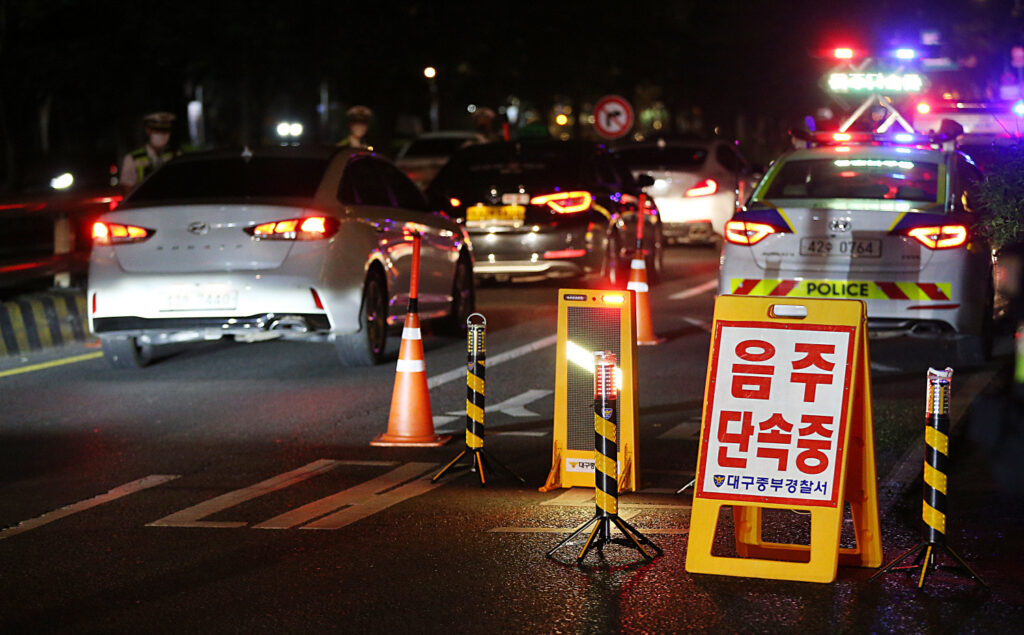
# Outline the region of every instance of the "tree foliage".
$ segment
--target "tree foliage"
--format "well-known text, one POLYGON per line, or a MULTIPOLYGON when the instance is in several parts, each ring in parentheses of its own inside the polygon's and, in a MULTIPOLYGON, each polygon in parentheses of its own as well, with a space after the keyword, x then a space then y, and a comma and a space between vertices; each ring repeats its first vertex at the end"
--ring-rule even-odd
POLYGON ((1024 143, 1004 149, 1000 161, 994 162, 979 190, 978 199, 988 210, 979 231, 990 241, 995 249, 1024 240, 1024 143))

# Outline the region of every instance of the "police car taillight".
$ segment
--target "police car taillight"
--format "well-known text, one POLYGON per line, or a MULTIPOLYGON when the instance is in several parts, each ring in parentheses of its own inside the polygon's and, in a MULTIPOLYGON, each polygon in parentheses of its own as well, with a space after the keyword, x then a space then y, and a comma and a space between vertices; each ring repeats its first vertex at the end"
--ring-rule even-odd
POLYGON ((734 220, 726 222, 725 231, 725 239, 730 243, 742 245, 753 245, 759 242, 769 235, 778 231, 775 227, 767 224, 744 221, 738 221, 734 220))
POLYGON ((155 230, 135 226, 116 223, 94 222, 92 229, 92 236, 94 244, 99 245, 134 243, 146 240, 154 234, 155 230))
POLYGON ((967 227, 961 225, 945 225, 941 226, 930 226, 913 228, 906 231, 906 235, 913 238, 930 249, 943 249, 954 248, 962 245, 966 242, 968 235, 967 227))

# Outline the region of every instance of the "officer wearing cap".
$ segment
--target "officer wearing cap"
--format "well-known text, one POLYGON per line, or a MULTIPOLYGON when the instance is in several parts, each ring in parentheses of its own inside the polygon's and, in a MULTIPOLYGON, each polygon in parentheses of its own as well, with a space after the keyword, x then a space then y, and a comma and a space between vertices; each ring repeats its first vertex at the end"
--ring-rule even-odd
POLYGON ((346 111, 350 135, 340 141, 336 144, 341 147, 362 148, 368 148, 366 137, 373 114, 370 108, 360 105, 354 105, 346 111))
POLYGON ((154 112, 143 117, 147 140, 146 144, 126 154, 123 160, 120 172, 120 185, 128 190, 132 189, 153 171, 178 154, 171 150, 169 144, 171 132, 175 118, 174 114, 167 112, 154 112))

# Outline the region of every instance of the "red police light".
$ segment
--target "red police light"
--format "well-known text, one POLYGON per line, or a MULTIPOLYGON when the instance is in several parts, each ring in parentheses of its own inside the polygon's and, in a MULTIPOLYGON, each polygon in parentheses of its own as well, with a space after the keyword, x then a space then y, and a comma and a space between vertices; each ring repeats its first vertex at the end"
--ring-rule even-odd
POLYGON ((931 110, 931 106, 926 102, 919 102, 916 107, 916 111, 921 114, 928 114, 931 110))
POLYGON ((851 59, 854 57, 854 53, 853 49, 845 47, 835 49, 833 54, 836 59, 851 59))

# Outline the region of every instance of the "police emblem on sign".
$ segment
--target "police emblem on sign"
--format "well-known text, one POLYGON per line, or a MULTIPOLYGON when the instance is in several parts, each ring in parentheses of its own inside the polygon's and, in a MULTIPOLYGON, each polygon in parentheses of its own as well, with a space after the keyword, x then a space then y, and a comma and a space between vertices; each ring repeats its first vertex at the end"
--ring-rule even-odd
POLYGON ((713 475, 713 479, 716 486, 717 487, 721 487, 725 481, 725 476, 723 475, 713 475))

